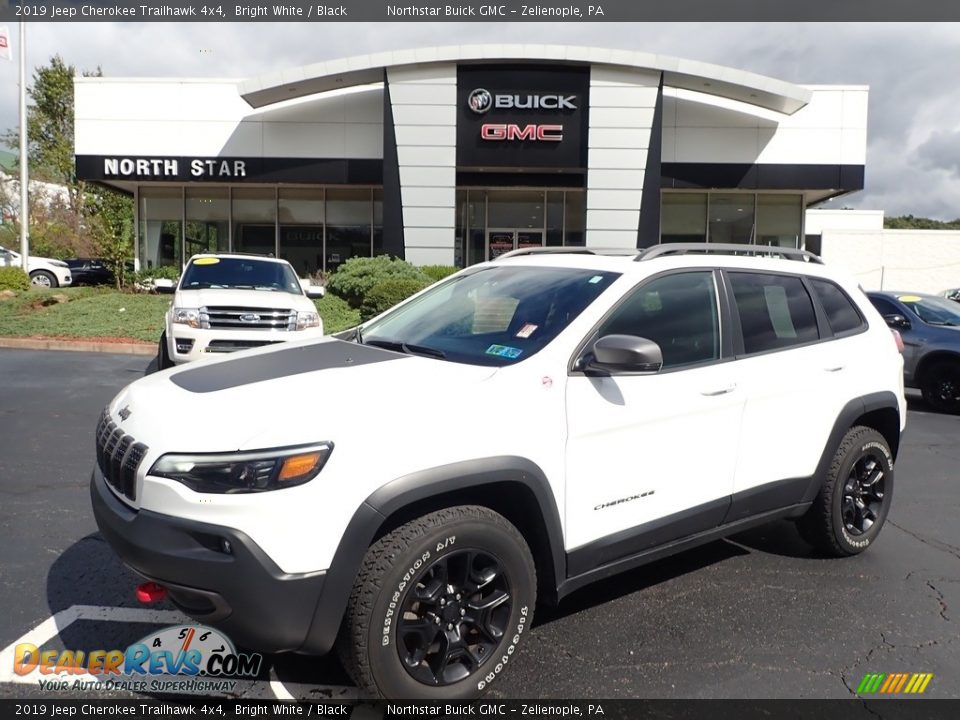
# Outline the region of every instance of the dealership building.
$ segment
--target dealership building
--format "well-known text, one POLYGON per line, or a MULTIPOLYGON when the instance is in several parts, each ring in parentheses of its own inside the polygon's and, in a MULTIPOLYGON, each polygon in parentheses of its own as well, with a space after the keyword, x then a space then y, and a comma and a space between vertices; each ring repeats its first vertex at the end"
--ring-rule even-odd
POLYGON ((75 146, 78 177, 129 192, 136 199, 137 257, 142 268, 177 265, 194 253, 211 250, 271 253, 290 260, 301 274, 332 270, 349 257, 388 253, 418 264, 470 265, 519 247, 568 246, 635 248, 679 240, 804 246, 804 210, 826 199, 863 188, 868 91, 864 86, 800 86, 737 69, 642 52, 547 45, 475 45, 377 53, 269 73, 250 79, 167 79, 79 77, 75 79, 75 146))

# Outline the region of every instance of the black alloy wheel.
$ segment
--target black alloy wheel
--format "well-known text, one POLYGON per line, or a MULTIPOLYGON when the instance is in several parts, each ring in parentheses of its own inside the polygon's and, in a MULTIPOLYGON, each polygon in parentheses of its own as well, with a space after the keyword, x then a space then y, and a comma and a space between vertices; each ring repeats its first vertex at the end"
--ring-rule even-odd
POLYGON ((841 508, 843 523, 848 532, 854 536, 862 536, 876 523, 883 505, 885 485, 885 474, 882 460, 877 453, 869 452, 859 458, 852 467, 844 485, 841 508))
POLYGON ((512 586, 504 567, 493 554, 473 549, 466 549, 438 558, 426 571, 408 595, 403 605, 397 632, 397 648, 402 663, 410 675, 419 682, 428 685, 442 686, 461 681, 476 671, 491 657, 507 631, 513 607, 512 586))
POLYGON ((922 392, 924 399, 938 411, 952 413, 960 413, 960 364, 949 362, 940 362, 926 370, 922 385, 922 392))

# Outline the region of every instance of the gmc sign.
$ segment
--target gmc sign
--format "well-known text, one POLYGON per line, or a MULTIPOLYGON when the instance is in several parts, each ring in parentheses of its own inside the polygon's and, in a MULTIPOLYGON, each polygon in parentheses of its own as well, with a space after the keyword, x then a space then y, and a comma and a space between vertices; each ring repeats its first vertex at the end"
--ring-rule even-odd
POLYGON ((559 142, 563 140, 563 125, 553 124, 528 124, 524 126, 513 124, 486 123, 481 126, 481 138, 486 141, 500 141, 521 140, 559 142))

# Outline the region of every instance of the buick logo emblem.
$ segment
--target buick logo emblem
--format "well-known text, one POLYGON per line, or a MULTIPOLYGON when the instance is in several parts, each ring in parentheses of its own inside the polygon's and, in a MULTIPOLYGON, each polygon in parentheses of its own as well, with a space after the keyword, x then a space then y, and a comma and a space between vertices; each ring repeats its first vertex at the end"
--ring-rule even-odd
POLYGON ((493 99, 491 94, 487 89, 479 88, 474 90, 468 95, 467 102, 468 106, 475 114, 484 114, 492 107, 493 99))
POLYGON ((252 314, 245 314, 241 315, 239 319, 243 322, 251 323, 260 321, 261 319, 260 315, 250 313, 252 314))

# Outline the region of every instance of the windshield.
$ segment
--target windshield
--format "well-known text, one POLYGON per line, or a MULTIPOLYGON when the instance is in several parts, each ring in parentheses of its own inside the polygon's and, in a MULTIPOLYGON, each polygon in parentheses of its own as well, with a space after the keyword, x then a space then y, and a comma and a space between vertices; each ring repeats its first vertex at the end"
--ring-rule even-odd
POLYGON ((924 297, 916 295, 904 295, 897 298, 922 320, 930 325, 951 326, 960 326, 960 305, 953 301, 936 297, 924 297))
POLYGON ((572 321, 618 277, 618 273, 578 269, 496 266, 458 276, 438 285, 415 300, 362 328, 362 342, 395 350, 477 365, 502 366, 515 363, 530 357, 544 347, 572 321))
POLYGON ((298 279, 291 267, 283 263, 258 260, 254 258, 233 258, 201 257, 193 260, 186 269, 180 284, 180 290, 211 289, 247 289, 302 294, 302 290, 298 279))

